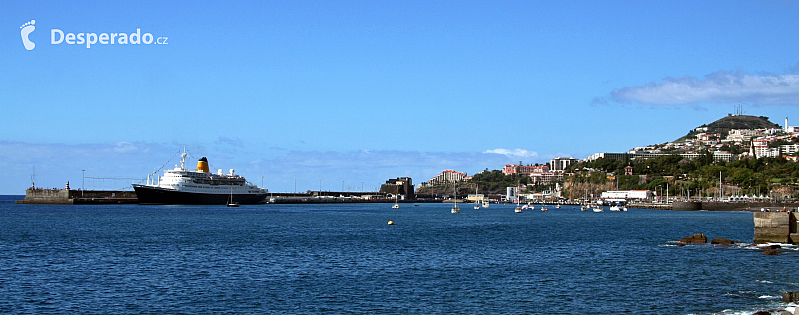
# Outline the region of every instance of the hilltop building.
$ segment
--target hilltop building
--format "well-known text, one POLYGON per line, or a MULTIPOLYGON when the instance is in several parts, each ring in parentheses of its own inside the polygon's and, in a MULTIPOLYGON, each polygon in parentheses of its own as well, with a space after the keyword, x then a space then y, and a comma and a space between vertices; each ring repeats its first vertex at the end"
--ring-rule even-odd
POLYGON ((549 166, 545 165, 524 165, 508 164, 503 167, 502 173, 506 175, 516 174, 527 175, 538 173, 542 173, 549 172, 549 166))
POLYGON ((445 183, 452 183, 462 181, 467 178, 467 174, 464 172, 457 172, 453 170, 445 170, 439 174, 434 177, 427 182, 428 185, 440 184, 445 183))
MULTIPOLYGON (((655 158, 662 156, 668 156, 673 154, 659 153, 653 153, 642 151, 631 151, 627 153, 596 153, 588 157, 584 161, 592 162, 600 158, 625 161, 630 160, 655 158)), ((713 152, 714 159, 717 161, 724 161, 729 162, 734 160, 734 155, 728 152, 719 151, 717 152, 713 152)), ((681 153, 680 156, 691 159, 699 157, 700 153, 681 153)))
POLYGON ((578 160, 572 157, 564 158, 566 157, 557 157, 559 158, 555 158, 550 161, 551 170, 554 171, 564 171, 571 165, 577 162, 578 160))

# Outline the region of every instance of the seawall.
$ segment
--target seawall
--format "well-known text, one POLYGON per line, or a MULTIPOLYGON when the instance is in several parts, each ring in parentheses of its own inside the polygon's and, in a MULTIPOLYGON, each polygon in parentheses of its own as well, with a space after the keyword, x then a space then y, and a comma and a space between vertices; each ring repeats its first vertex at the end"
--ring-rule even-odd
POLYGON ((753 212, 754 226, 754 242, 759 244, 768 243, 779 243, 796 244, 799 240, 799 233, 797 233, 797 227, 796 214, 792 212, 753 212))
POLYGON ((18 204, 134 204, 139 203, 135 191, 106 191, 88 190, 52 189, 28 188, 24 199, 14 201, 18 204))
POLYGON ((696 210, 717 211, 761 211, 761 209, 766 209, 772 211, 780 211, 784 209, 788 209, 797 210, 799 204, 795 203, 760 202, 719 202, 715 201, 711 202, 707 201, 676 201, 671 204, 671 210, 696 211, 696 210))

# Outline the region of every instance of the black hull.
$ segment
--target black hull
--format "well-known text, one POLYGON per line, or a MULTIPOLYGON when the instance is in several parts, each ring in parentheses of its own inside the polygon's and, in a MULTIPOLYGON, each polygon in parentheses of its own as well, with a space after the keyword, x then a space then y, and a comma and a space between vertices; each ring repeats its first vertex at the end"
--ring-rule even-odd
MULTIPOLYGON (((136 185, 132 186, 136 192, 139 204, 146 205, 226 205, 230 200, 230 194, 209 194, 182 192, 172 190, 136 185)), ((233 201, 243 205, 248 204, 261 204, 265 199, 267 194, 233 194, 233 201)))

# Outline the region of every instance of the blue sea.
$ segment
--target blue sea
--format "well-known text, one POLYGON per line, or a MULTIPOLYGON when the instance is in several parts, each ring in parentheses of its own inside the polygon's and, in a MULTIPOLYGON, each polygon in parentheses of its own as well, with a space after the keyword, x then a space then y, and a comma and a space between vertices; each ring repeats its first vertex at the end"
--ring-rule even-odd
POLYGON ((750 314, 756 311, 796 306, 781 302, 782 291, 799 291, 799 253, 794 247, 777 256, 762 255, 760 250, 739 246, 690 245, 678 248, 673 241, 697 233, 747 242, 753 239, 753 213, 737 212, 686 212, 634 209, 627 212, 583 213, 576 207, 514 213, 512 205, 492 205, 487 209, 474 210, 464 205, 460 214, 451 214, 448 204, 404 204, 396 211, 388 204, 337 204, 225 206, 174 206, 102 205, 98 206, 16 205, 8 195, 0 200, 0 313, 25 313, 138 314, 142 313, 341 314, 750 314))

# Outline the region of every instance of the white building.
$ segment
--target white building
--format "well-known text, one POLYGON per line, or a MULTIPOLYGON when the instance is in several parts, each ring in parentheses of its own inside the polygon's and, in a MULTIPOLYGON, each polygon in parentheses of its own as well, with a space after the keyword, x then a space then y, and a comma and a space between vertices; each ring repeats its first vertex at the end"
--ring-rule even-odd
POLYGON ((551 171, 563 171, 571 165, 577 162, 577 159, 576 159, 572 157, 564 158, 566 157, 559 157, 551 160, 550 164, 551 168, 551 171))
POLYGON ((629 190, 625 191, 606 191, 601 193, 601 198, 609 200, 644 200, 648 199, 652 196, 651 191, 647 190, 629 190))
POLYGON ((445 170, 439 174, 428 181, 429 184, 436 184, 448 182, 448 183, 457 182, 464 180, 468 175, 464 172, 457 172, 453 170, 445 170))
POLYGON ((517 187, 506 187, 506 190, 505 201, 514 201, 518 199, 517 187))

